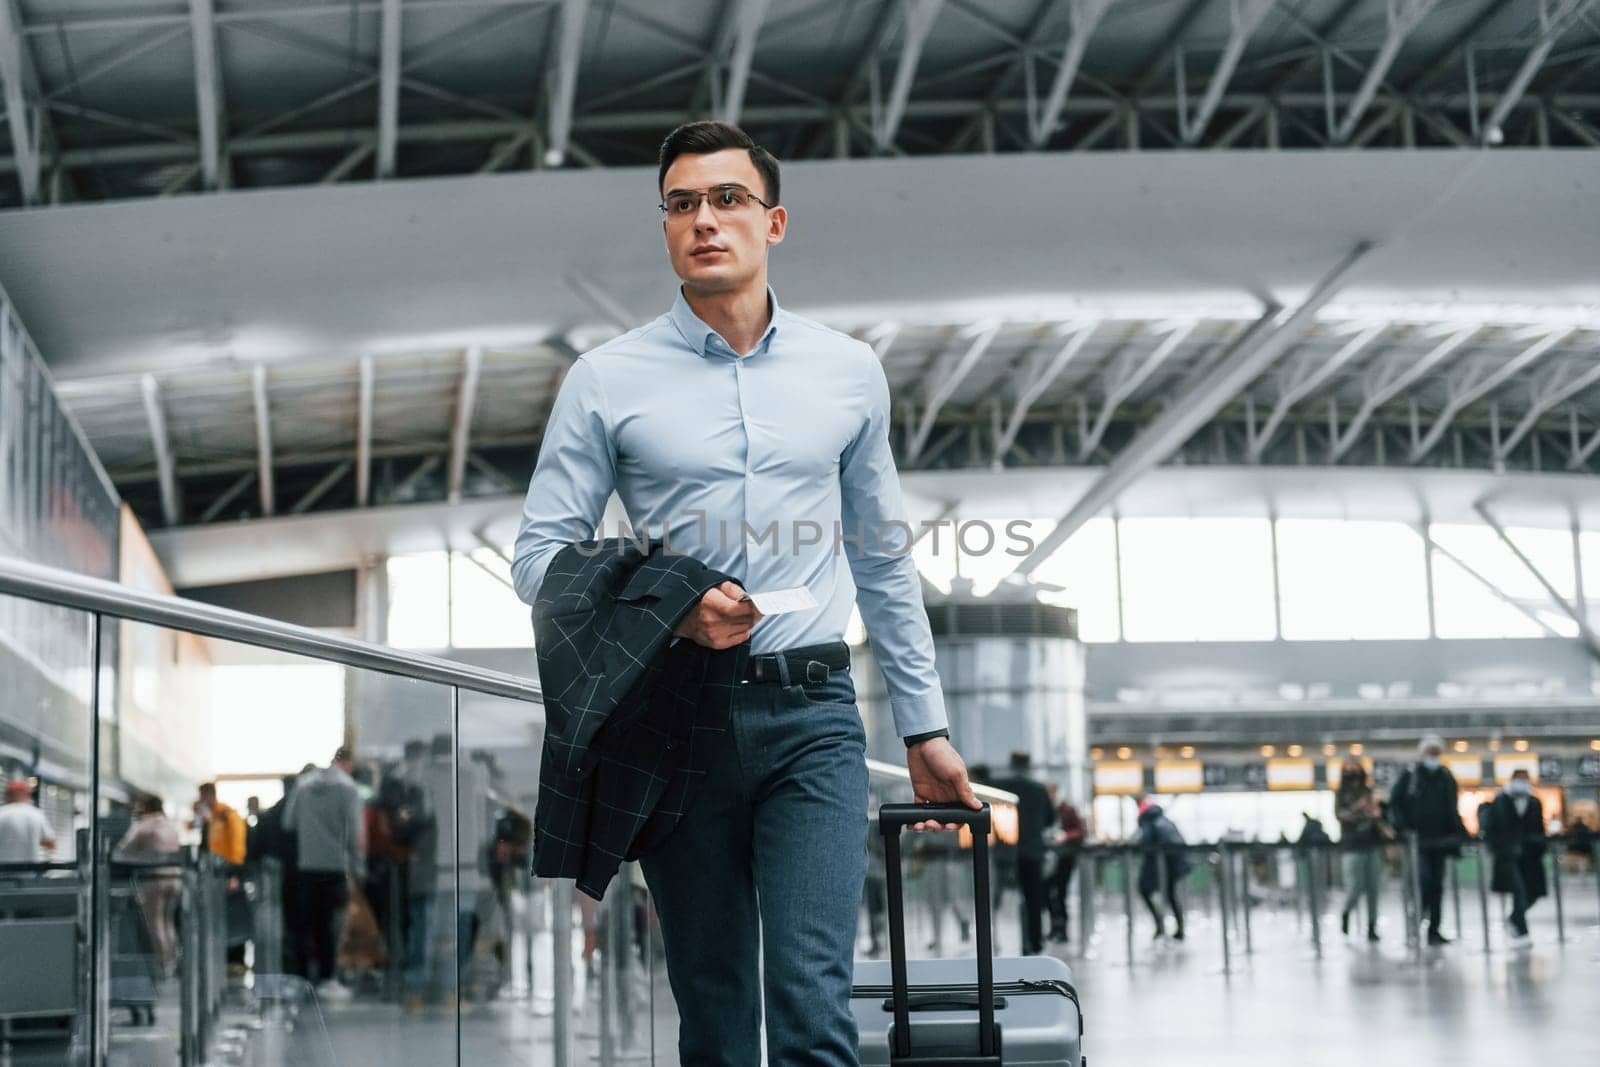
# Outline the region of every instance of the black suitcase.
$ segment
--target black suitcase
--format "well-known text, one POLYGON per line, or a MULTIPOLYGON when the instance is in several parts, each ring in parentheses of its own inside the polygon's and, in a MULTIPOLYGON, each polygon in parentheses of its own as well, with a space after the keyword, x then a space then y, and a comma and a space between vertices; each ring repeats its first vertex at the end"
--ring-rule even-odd
POLYGON ((887 803, 880 808, 879 822, 885 846, 890 961, 856 960, 851 1004, 857 1023, 861 1067, 919 1067, 935 1065, 1084 1067, 1080 1005, 1069 967, 1054 956, 993 958, 988 855, 990 808, 887 803), (900 841, 902 828, 924 820, 967 824, 972 829, 975 897, 975 959, 906 960, 900 841))

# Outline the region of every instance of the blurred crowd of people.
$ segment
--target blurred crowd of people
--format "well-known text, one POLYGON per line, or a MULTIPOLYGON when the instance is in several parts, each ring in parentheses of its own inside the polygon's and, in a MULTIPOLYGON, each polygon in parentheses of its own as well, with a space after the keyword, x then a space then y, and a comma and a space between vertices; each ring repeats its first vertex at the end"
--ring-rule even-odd
MULTIPOLYGON (((252 796, 244 813, 220 799, 214 781, 199 785, 188 819, 173 818, 163 797, 150 792, 135 796, 112 854, 115 874, 131 879, 151 958, 160 974, 170 976, 178 965, 184 843, 196 843, 223 884, 228 968, 232 975, 286 973, 303 977, 324 1001, 343 1000, 367 991, 399 996, 411 1011, 464 996, 491 996, 506 977, 512 894, 527 878, 532 823, 522 812, 495 799, 493 758, 475 751, 457 764, 451 734, 407 742, 398 761, 361 760, 341 746, 326 766, 309 765, 282 780, 283 796, 266 809, 252 796)), ((6 782, 0 813, 0 863, 43 864, 57 849, 50 822, 34 801, 34 785, 21 779, 6 782)))
MULTIPOLYGON (((1593 813, 1573 814, 1567 826, 1552 830, 1528 770, 1517 769, 1493 798, 1478 807, 1475 833, 1462 822, 1460 788, 1443 758, 1445 742, 1435 734, 1420 740, 1415 758, 1387 791, 1380 790, 1365 762, 1352 754, 1342 762, 1334 797, 1338 840, 1309 812, 1297 841, 1281 836, 1277 845, 1295 845, 1329 858, 1318 863, 1328 882, 1341 887, 1340 926, 1347 937, 1364 910, 1366 939, 1379 942, 1379 897, 1384 871, 1397 876, 1404 869, 1401 848, 1414 841, 1414 904, 1421 934, 1433 947, 1451 944, 1440 928, 1447 868, 1468 840, 1481 840, 1490 869, 1489 889, 1505 897, 1508 935, 1513 947, 1529 943, 1528 911, 1548 893, 1545 861, 1550 833, 1562 832, 1568 862, 1586 864, 1595 861, 1593 813)), ((1057 784, 1038 781, 1027 753, 1015 752, 1003 773, 977 763, 969 768, 970 780, 1017 795, 1015 814, 998 811, 992 837, 992 896, 996 912, 1009 889, 1018 890, 1022 953, 1041 954, 1047 942, 1068 941, 1071 881, 1091 832, 1081 812, 1060 797, 1057 784)), ((1185 939, 1183 889, 1194 864, 1193 853, 1174 819, 1152 795, 1132 796, 1137 815, 1134 832, 1126 843, 1135 846, 1138 858, 1135 888, 1152 918, 1155 938, 1185 939)), ((960 890, 969 858, 963 831, 918 834, 907 851, 907 875, 918 880, 935 917, 927 950, 940 954, 946 912, 953 917, 963 942, 970 938, 971 906, 960 890)), ((885 876, 882 848, 869 838, 869 869, 864 895, 869 939, 865 954, 875 957, 884 952, 885 876)), ((1291 883, 1295 852, 1259 845, 1249 852, 1250 892, 1257 901, 1282 879, 1278 863, 1289 863, 1291 883)))

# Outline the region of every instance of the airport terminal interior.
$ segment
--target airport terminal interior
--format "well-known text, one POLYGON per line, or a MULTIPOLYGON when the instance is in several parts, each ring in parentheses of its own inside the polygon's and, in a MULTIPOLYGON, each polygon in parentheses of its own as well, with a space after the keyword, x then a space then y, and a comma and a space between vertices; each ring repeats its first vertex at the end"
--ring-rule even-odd
MULTIPOLYGON (((679 293, 656 153, 678 124, 708 118, 740 126, 780 162, 787 232, 766 254, 784 325, 810 318, 888 383, 884 420, 904 518, 952 744, 991 815, 987 867, 996 976, 1025 954, 1064 961, 1081 1007, 1084 1063, 1583 1063, 1600 1044, 1600 26, 1595 0, 0 0, 0 1010, 0 1066, 677 1065, 680 1023, 657 908, 639 861, 623 862, 601 898, 530 866, 549 748, 540 654, 512 566, 534 466, 586 459, 542 444, 598 348, 668 313, 679 293), (329 846, 309 809, 353 829, 329 846)), ((855 611, 844 631, 867 756, 866 863, 855 964, 891 957, 890 889, 902 894, 906 955, 971 961, 979 949, 971 829, 906 831, 893 879, 877 812, 914 797, 889 682, 902 649, 855 611)), ((696 228, 772 207, 701 196, 696 228)), ((611 494, 599 533, 642 521, 611 494)), ((847 405, 849 385, 815 374, 807 384, 847 405)))

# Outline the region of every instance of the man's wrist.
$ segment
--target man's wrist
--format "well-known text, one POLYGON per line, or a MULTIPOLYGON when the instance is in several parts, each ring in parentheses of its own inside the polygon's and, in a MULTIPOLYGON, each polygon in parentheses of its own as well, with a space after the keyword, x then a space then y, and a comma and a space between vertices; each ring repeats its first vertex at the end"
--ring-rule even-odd
POLYGON ((949 738, 949 732, 947 728, 941 728, 936 730, 905 736, 903 739, 908 750, 918 743, 935 738, 949 738))

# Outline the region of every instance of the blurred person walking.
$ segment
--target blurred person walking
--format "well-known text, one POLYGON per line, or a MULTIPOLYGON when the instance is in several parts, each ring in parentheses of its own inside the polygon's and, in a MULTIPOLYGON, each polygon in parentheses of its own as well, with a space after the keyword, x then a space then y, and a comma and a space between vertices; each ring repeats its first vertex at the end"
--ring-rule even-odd
POLYGON ((349 993, 334 980, 337 967, 336 955, 344 914, 350 899, 350 884, 365 877, 365 835, 361 797, 351 774, 353 754, 343 746, 336 751, 328 767, 302 775, 288 801, 283 824, 296 838, 299 873, 293 888, 296 895, 302 975, 315 986, 322 1000, 346 999, 349 993))
POLYGON ((1427 923, 1427 940, 1429 945, 1440 946, 1452 943, 1440 931, 1445 870, 1448 861, 1459 854, 1459 841, 1467 836, 1458 809, 1458 786, 1450 770, 1442 764, 1443 739, 1436 735, 1427 735, 1418 744, 1418 761, 1401 774, 1390 793, 1390 818, 1396 828, 1415 835, 1418 842, 1418 870, 1416 875, 1422 913, 1427 923))
POLYGON ((1367 904, 1367 937, 1370 942, 1378 942, 1377 922, 1380 870, 1379 847, 1388 834, 1370 778, 1364 765, 1357 757, 1349 756, 1342 763, 1335 805, 1337 818, 1341 828, 1340 843, 1343 849, 1343 866, 1347 892, 1341 911, 1341 932, 1348 936, 1351 914, 1364 896, 1367 904))
MULTIPOLYGON (((1055 864, 1048 877, 1046 888, 1047 903, 1051 921, 1048 937, 1050 941, 1063 942, 1069 941, 1069 887, 1087 831, 1087 826, 1077 808, 1065 799, 1055 805, 1056 825, 1051 840, 1055 856, 1055 864)), ((1052 800, 1056 786, 1051 782, 1052 800)))
POLYGON ((1189 872, 1191 865, 1185 849, 1186 842, 1181 833, 1159 804, 1149 795, 1137 797, 1138 813, 1138 842, 1143 851, 1138 880, 1138 890, 1155 922, 1155 938, 1159 940, 1165 933, 1163 917, 1156 900, 1157 894, 1164 895, 1175 922, 1174 940, 1182 941, 1185 937, 1184 918, 1178 891, 1179 883, 1189 872))
POLYGON ((229 867, 241 867, 246 861, 248 828, 246 821, 236 809, 218 799, 215 782, 208 782, 200 785, 194 807, 194 825, 200 832, 203 846, 229 867))
POLYGON ((1542 803, 1532 792, 1531 780, 1527 769, 1517 769, 1490 806, 1484 835, 1493 859, 1492 891, 1510 896, 1512 907, 1507 920, 1515 947, 1525 945, 1531 940, 1527 924, 1527 910, 1547 893, 1544 859, 1546 840, 1542 803))
POLYGON ((1047 836, 1054 820, 1054 811, 1047 788, 1031 776, 1031 757, 1026 751, 1013 751, 1009 760, 1010 776, 997 783, 1000 787, 1016 794, 1018 798, 1016 860, 1016 875, 1021 897, 1020 911, 1022 955, 1038 955, 1044 951, 1043 914, 1045 902, 1044 862, 1047 836))
POLYGON ((48 819, 32 802, 33 794, 31 785, 25 780, 10 780, 5 784, 4 803, 0 805, 0 863, 25 864, 44 863, 47 853, 54 851, 57 843, 48 819))
MULTIPOLYGON (((181 894, 181 873, 178 867, 140 870, 136 876, 137 895, 146 926, 155 945, 162 975, 169 978, 175 970, 176 935, 174 917, 181 894)), ((113 860, 145 860, 170 857, 180 849, 178 827, 165 815, 162 797, 146 794, 134 801, 135 820, 113 850, 113 860)))

